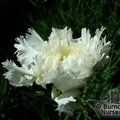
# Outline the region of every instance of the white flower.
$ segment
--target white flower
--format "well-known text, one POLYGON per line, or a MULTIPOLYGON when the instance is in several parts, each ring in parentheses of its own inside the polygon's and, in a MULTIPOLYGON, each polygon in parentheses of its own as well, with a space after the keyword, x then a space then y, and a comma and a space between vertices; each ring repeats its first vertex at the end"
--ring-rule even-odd
POLYGON ((81 37, 77 39, 73 39, 72 37, 72 33, 70 29, 68 31, 66 27, 62 30, 54 29, 52 29, 53 31, 50 36, 49 39, 48 43, 50 44, 49 50, 44 53, 48 53, 46 54, 44 54, 46 58, 48 58, 52 56, 56 57, 55 61, 51 61, 52 63, 55 62, 54 65, 55 65, 52 70, 53 72, 52 76, 53 76, 52 80, 55 85, 60 91, 64 92, 68 91, 72 89, 76 89, 84 85, 85 83, 85 79, 90 76, 93 72, 93 69, 95 65, 99 64, 99 62, 104 58, 109 56, 107 55, 110 48, 109 46, 110 42, 106 42, 106 37, 102 38, 101 39, 101 35, 104 30, 103 26, 100 30, 98 28, 94 37, 91 37, 89 30, 88 30, 85 28, 82 29, 81 33, 81 37))
MULTIPOLYGON (((30 34, 26 34, 26 36, 25 37, 21 36, 22 37, 15 39, 18 43, 14 45, 17 50, 17 52, 16 50, 18 60, 21 64, 23 70, 23 66, 28 69, 27 70, 27 71, 31 71, 32 75, 33 76, 26 74, 26 70, 24 70, 25 72, 20 77, 16 76, 16 72, 21 74, 20 68, 15 65, 14 63, 9 62, 3 63, 4 67, 9 70, 6 74, 6 78, 10 80, 10 83, 14 84, 14 82, 16 83, 14 78, 17 77, 16 81, 20 81, 21 77, 22 77, 22 84, 23 82, 27 84, 28 80, 25 79, 33 79, 36 83, 45 87, 45 85, 50 83, 54 83, 57 88, 61 91, 63 92, 68 91, 72 89, 78 88, 84 85, 85 83, 85 79, 90 76, 95 65, 99 63, 104 59, 108 57, 109 46, 110 42, 106 42, 106 37, 102 38, 101 37, 102 33, 104 30, 103 26, 100 30, 98 29, 96 30, 94 38, 93 36, 92 38, 88 29, 84 28, 82 29, 80 38, 74 39, 72 37, 72 33, 71 28, 67 30, 67 26, 63 29, 58 29, 52 28, 52 31, 49 38, 48 37, 48 41, 43 41, 41 37, 32 29, 29 29, 30 34), (11 64, 11 68, 9 69, 6 67, 11 64), (18 69, 14 68, 16 66, 18 69), (10 78, 8 77, 10 74, 10 78), (26 75, 28 76, 30 77, 26 77, 26 75)), ((17 86, 19 86, 18 83, 17 86)))
POLYGON ((68 113, 71 113, 71 107, 69 106, 74 106, 73 102, 75 102, 76 93, 71 91, 75 91, 80 88, 80 87, 85 85, 86 81, 87 78, 91 75, 92 75, 94 67, 97 65, 104 65, 105 58, 109 58, 108 54, 110 47, 110 41, 106 42, 106 37, 102 38, 101 36, 105 28, 101 27, 101 29, 97 29, 95 33, 95 36, 91 37, 90 31, 85 28, 84 27, 81 31, 81 37, 76 39, 73 39, 71 29, 67 29, 67 27, 63 28, 65 29, 58 29, 52 28, 52 31, 49 37, 48 36, 48 41, 43 41, 41 37, 32 29, 29 29, 30 34, 26 34, 25 38, 22 36, 15 39, 18 43, 13 46, 17 49, 16 54, 17 52, 17 58, 21 65, 21 67, 18 67, 15 63, 11 61, 2 62, 3 66, 9 71, 4 74, 6 79, 8 79, 10 83, 11 84, 15 86, 31 86, 34 82, 39 85, 40 85, 45 88, 46 84, 53 83, 53 84, 56 88, 62 92, 62 94, 61 95, 54 98, 55 100, 58 104, 58 109, 60 112, 64 111, 68 113))
POLYGON ((58 103, 58 107, 59 108, 55 109, 59 111, 59 115, 61 112, 64 112, 72 115, 73 110, 74 112, 73 103, 71 102, 76 102, 76 98, 75 100, 71 95, 70 97, 62 98, 61 99, 57 98, 54 100, 58 103))
POLYGON ((68 114, 72 115, 74 110, 75 110, 75 104, 76 100, 75 97, 78 96, 79 92, 79 90, 72 90, 74 91, 69 91, 64 93, 59 96, 54 98, 54 95, 53 90, 52 93, 52 99, 53 97, 56 102, 57 102, 58 106, 59 107, 55 110, 58 110, 60 115, 61 112, 64 112, 68 114))
MULTIPOLYGON (((74 97, 77 97, 77 93, 75 96, 75 91, 73 94, 73 90, 74 91, 81 87, 85 85, 86 80, 93 72, 94 66, 99 64, 102 60, 102 65, 104 65, 103 59, 109 58, 108 57, 108 52, 110 48, 110 42, 106 42, 106 37, 102 38, 101 39, 101 35, 104 30, 103 26, 100 30, 98 28, 94 37, 91 37, 90 33, 88 32, 90 31, 85 28, 83 28, 81 32, 81 37, 77 39, 74 39, 70 36, 68 37, 69 34, 64 34, 66 33, 66 29, 62 30, 54 30, 51 35, 55 37, 52 38, 53 42, 55 39, 57 43, 58 41, 58 43, 54 48, 54 44, 51 45, 53 45, 52 49, 55 49, 52 51, 56 51, 57 49, 57 52, 51 54, 59 54, 59 59, 56 69, 52 71, 52 75, 51 80, 52 78, 53 82, 57 89, 58 89, 63 92, 62 93, 61 95, 55 98, 56 97, 53 97, 58 104, 58 108, 56 109, 60 112, 58 113, 64 112, 70 114, 74 111, 75 103, 74 105, 75 100, 74 97), (69 96, 68 94, 69 91, 69 96)), ((54 96, 54 95, 55 94, 51 95, 54 96)))

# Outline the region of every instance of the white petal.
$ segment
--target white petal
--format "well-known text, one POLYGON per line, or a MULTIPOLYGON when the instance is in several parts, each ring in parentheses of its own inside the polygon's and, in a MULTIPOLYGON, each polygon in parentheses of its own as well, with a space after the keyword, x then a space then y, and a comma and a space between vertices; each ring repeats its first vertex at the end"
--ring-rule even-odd
POLYGON ((24 37, 20 37, 22 38, 18 38, 15 40, 19 43, 14 45, 14 47, 18 50, 16 51, 17 53, 17 57, 19 62, 24 65, 28 65, 33 62, 33 58, 37 53, 38 52, 29 45, 24 37))
POLYGON ((97 29, 95 33, 98 39, 100 39, 101 36, 103 32, 106 28, 105 29, 102 25, 101 29, 97 29))
MULTIPOLYGON (((78 79, 79 73, 74 73, 76 72, 71 73, 73 72, 70 73, 70 71, 67 71, 63 70, 63 69, 60 65, 57 70, 53 71, 55 72, 54 76, 55 74, 55 78, 53 78, 53 82, 58 89, 63 92, 64 92, 74 89, 82 87, 85 83, 87 81, 83 80, 89 76, 88 74, 83 75, 85 76, 81 78, 83 79, 81 79, 80 77, 78 79)), ((82 74, 79 76, 83 76, 82 74)))
POLYGON ((28 32, 30 33, 26 34, 25 38, 26 38, 28 44, 33 48, 39 50, 41 50, 41 47, 44 42, 37 32, 33 29, 31 29, 29 28, 28 32))
POLYGON ((55 99, 56 103, 57 101, 58 107, 59 108, 55 109, 59 111, 59 113, 64 112, 68 114, 71 114, 72 116, 74 109, 75 111, 75 105, 76 99, 73 97, 77 97, 79 93, 79 90, 75 90, 67 92, 66 92, 62 94, 56 98, 55 99))
POLYGON ((46 88, 46 81, 42 79, 37 78, 37 80, 35 81, 37 85, 40 85, 44 88, 46 88))
POLYGON ((72 39, 72 33, 71 29, 68 29, 68 31, 66 26, 64 29, 58 29, 52 28, 52 32, 49 38, 49 40, 53 39, 57 39, 56 38, 60 40, 66 39, 71 41, 72 39))
POLYGON ((30 85, 32 81, 33 82, 34 81, 32 77, 33 77, 33 74, 29 71, 25 69, 22 67, 18 67, 14 62, 10 61, 6 60, 8 61, 2 63, 4 68, 5 68, 9 71, 4 74, 4 75, 6 79, 8 79, 10 84, 17 87, 19 86, 23 86, 30 85), (28 84, 24 84, 22 83, 24 82, 20 83, 21 79, 23 82, 23 79, 25 79, 24 81, 27 82, 27 78, 25 78, 24 74, 25 75, 28 76, 32 76, 31 79, 28 84))
POLYGON ((76 100, 71 96, 67 98, 61 98, 63 99, 56 98, 55 100, 58 104, 59 106, 64 105, 70 102, 76 102, 76 100))

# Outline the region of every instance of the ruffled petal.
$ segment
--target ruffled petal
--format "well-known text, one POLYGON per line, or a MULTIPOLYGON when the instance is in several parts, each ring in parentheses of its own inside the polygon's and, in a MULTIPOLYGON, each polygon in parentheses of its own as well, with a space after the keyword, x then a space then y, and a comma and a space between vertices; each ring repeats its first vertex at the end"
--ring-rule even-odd
POLYGON ((74 38, 72 38, 72 32, 70 28, 69 30, 66 26, 64 29, 60 29, 52 28, 52 31, 49 38, 50 41, 54 39, 62 40, 67 39, 69 41, 70 41, 74 38))
POLYGON ((17 87, 22 86, 27 86, 32 85, 33 81, 34 81, 33 76, 33 74, 28 70, 22 67, 18 67, 13 61, 6 60, 8 61, 2 63, 4 68, 5 68, 9 71, 4 74, 4 75, 6 79, 8 79, 10 84, 17 87))
POLYGON ((25 39, 26 39, 28 44, 33 48, 37 50, 41 50, 41 48, 44 42, 43 40, 39 35, 34 29, 29 28, 28 31, 29 33, 26 34, 25 39))
POLYGON ((19 62, 24 65, 28 65, 32 63, 33 62, 33 58, 36 54, 37 56, 37 51, 29 45, 25 38, 22 36, 20 38, 16 38, 16 41, 19 43, 14 45, 14 47, 17 49, 16 54, 17 52, 17 57, 19 62))
POLYGON ((56 110, 60 111, 59 112, 59 114, 62 112, 72 115, 74 110, 75 110, 75 104, 76 100, 75 97, 77 97, 79 93, 79 90, 72 90, 74 91, 69 91, 62 94, 54 99, 57 103, 58 104, 58 108, 56 110))

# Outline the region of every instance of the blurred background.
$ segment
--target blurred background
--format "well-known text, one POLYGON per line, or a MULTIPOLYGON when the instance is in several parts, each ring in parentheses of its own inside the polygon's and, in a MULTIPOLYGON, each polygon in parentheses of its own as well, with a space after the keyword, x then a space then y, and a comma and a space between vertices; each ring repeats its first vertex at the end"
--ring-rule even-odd
MULTIPOLYGON (((100 88, 95 88, 96 84, 99 86, 102 83, 98 82, 92 86, 92 88, 89 84, 91 90, 94 86, 96 93, 93 99, 99 100, 101 97, 96 96, 99 92, 97 91, 101 89, 104 91, 100 91, 100 95, 105 92, 104 87, 108 90, 111 88, 118 87, 120 82, 119 72, 120 62, 120 31, 119 27, 120 23, 120 0, 0 0, 0 63, 8 59, 16 60, 14 44, 15 42, 15 38, 21 35, 25 35, 26 32, 29 27, 34 28, 40 35, 46 41, 51 32, 51 27, 59 28, 63 28, 67 26, 73 30, 73 38, 80 37, 81 33, 81 28, 85 27, 90 29, 92 35, 94 35, 94 31, 102 26, 107 27, 103 35, 106 35, 108 40, 112 42, 112 45, 110 54, 111 56, 110 61, 107 66, 103 69, 104 73, 98 73, 103 77, 99 79, 105 79, 107 82, 100 88)), ((67 119, 64 114, 59 116, 57 111, 55 111, 56 107, 56 103, 52 100, 50 95, 51 85, 49 85, 47 90, 42 88, 39 86, 35 85, 31 87, 26 87, 16 88, 12 86, 7 82, 2 75, 5 71, 0 64, 0 120, 20 120, 18 119, 27 120, 25 119, 34 120, 60 120, 67 119)), ((79 110, 75 112, 75 116, 71 119, 79 120, 80 119, 101 119, 95 115, 91 116, 91 112, 86 111, 84 114, 79 110)), ((76 105, 82 104, 78 98, 78 104, 76 105)), ((86 94, 90 94, 94 91, 90 91, 86 94)))

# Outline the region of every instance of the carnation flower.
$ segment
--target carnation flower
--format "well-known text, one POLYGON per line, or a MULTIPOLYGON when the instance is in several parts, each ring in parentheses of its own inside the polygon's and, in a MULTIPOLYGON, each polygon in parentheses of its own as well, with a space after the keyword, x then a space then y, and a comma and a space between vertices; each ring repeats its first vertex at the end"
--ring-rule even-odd
POLYGON ((89 32, 90 31, 85 28, 83 28, 81 33, 81 37, 77 39, 73 39, 72 37, 72 33, 71 29, 67 30, 67 28, 62 29, 64 30, 52 29, 52 32, 49 38, 49 40, 43 48, 43 56, 45 60, 45 67, 48 71, 51 71, 49 75, 49 72, 48 73, 48 78, 46 78, 46 80, 51 79, 52 81, 59 90, 63 92, 68 91, 75 88, 79 88, 80 86, 84 85, 85 81, 86 78, 90 76, 93 72, 93 70, 94 66, 98 64, 104 59, 108 57, 108 54, 110 42, 106 42, 106 37, 102 38, 101 39, 101 35, 104 30, 103 26, 100 30, 98 28, 96 31, 96 35, 93 37, 92 38, 89 32))
POLYGON ((65 112, 70 113, 71 108, 70 106, 71 102, 75 102, 75 97, 78 95, 78 91, 77 93, 71 91, 75 91, 80 88, 80 87, 85 85, 86 81, 87 78, 93 74, 93 70, 95 66, 100 64, 104 65, 104 61, 109 57, 108 54, 110 47, 110 42, 106 42, 106 37, 102 38, 101 36, 105 28, 101 27, 101 29, 97 29, 95 33, 95 36, 92 37, 89 31, 85 28, 84 27, 81 31, 81 37, 76 39, 73 39, 71 29, 67 29, 67 27, 63 28, 65 29, 58 29, 52 28, 52 31, 48 39, 48 41, 43 41, 41 37, 32 29, 29 29, 30 34, 26 34, 26 36, 25 37, 21 36, 18 38, 16 38, 17 43, 13 46, 18 50, 16 52, 18 61, 20 62, 21 66, 19 67, 12 61, 7 60, 7 61, 2 63, 4 67, 9 71, 4 74, 5 78, 9 80, 9 83, 17 87, 20 86, 29 86, 33 85, 33 82, 44 87, 45 89, 46 85, 46 84, 53 83, 53 84, 58 90, 62 92, 63 93, 59 96, 54 97, 55 100, 58 104, 58 110, 61 112, 65 112))

